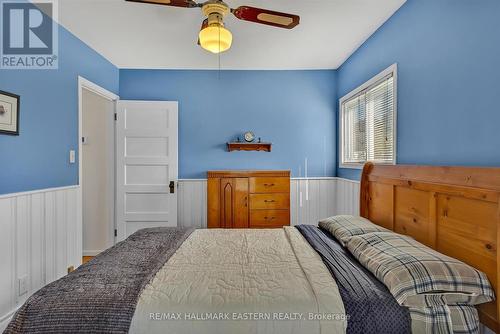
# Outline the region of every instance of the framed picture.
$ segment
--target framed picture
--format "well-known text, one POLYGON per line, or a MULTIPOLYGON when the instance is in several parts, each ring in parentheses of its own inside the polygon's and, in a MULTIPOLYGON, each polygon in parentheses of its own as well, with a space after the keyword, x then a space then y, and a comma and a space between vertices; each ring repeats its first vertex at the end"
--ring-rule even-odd
POLYGON ((19 135, 19 118, 20 100, 20 96, 6 92, 0 91, 0 134, 19 135))

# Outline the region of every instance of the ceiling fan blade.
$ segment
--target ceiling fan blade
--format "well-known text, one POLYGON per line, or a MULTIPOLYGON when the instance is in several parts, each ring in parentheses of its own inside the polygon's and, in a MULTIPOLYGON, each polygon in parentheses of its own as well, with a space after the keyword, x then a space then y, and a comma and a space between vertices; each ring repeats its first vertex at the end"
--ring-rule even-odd
POLYGON ((235 9, 232 9, 233 14, 239 19, 252 22, 273 26, 282 28, 291 29, 298 25, 300 21, 300 17, 296 15, 278 12, 264 9, 247 6, 241 6, 235 9))
MULTIPOLYGON (((205 19, 202 24, 201 29, 200 27, 200 31, 207 27, 208 25, 208 19, 205 19)), ((200 45, 201 45, 199 36, 198 39, 197 44, 200 45)))
POLYGON ((182 7, 189 8, 198 7, 197 3, 191 0, 126 0, 126 1, 139 3, 143 3, 161 5, 171 6, 178 7, 182 7))

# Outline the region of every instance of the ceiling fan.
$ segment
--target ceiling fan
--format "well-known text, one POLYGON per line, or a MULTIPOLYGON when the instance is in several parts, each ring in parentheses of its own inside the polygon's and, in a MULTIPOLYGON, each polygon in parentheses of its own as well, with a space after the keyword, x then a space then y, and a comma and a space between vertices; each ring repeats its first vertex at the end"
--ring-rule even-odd
POLYGON ((235 9, 229 7, 226 3, 221 0, 211 0, 201 3, 197 3, 193 0, 127 0, 125 1, 169 6, 189 8, 201 8, 203 14, 207 17, 203 22, 199 35, 198 44, 205 49, 213 53, 220 53, 230 49, 232 42, 232 34, 229 30, 225 28, 223 20, 225 16, 231 13, 238 19, 287 29, 291 29, 298 25, 300 21, 300 17, 296 15, 279 12, 247 6, 241 6, 235 9))

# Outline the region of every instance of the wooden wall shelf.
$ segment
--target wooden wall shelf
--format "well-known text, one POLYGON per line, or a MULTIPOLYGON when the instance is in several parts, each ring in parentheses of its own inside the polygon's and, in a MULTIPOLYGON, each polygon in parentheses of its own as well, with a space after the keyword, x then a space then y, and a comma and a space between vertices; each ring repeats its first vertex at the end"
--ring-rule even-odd
POLYGON ((227 147, 229 152, 236 151, 258 151, 271 152, 272 144, 270 143, 254 143, 234 142, 230 142, 232 143, 227 143, 227 147))

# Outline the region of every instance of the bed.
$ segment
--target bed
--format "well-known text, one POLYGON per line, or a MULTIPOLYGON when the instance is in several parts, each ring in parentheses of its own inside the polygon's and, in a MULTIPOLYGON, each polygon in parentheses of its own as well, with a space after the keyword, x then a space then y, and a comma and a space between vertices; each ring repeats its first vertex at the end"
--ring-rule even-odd
MULTIPOLYGON (((386 286, 361 264, 331 235, 317 226, 300 226, 269 230, 225 230, 153 229, 141 230, 60 280, 52 283, 35 293, 17 313, 7 329, 7 333, 49 332, 180 333, 395 333, 416 332, 412 315, 393 298, 386 286)), ((368 164, 364 168, 361 183, 360 214, 379 226, 413 238, 430 247, 479 269, 486 274, 495 292, 498 286, 497 227, 499 220, 500 169, 483 168, 401 166, 381 166, 368 164)), ((498 331, 498 301, 479 305, 480 320, 493 330, 498 331)))
MULTIPOLYGON (((364 167, 361 179, 360 214, 375 223, 401 234, 408 235, 420 242, 442 253, 462 261, 486 273, 497 295, 500 281, 500 253, 498 249, 500 236, 500 168, 454 167, 405 165, 385 166, 368 163, 364 167)), ((497 297, 497 301, 479 306, 479 314, 482 323, 496 332, 500 331, 499 323, 500 301, 497 297)))

